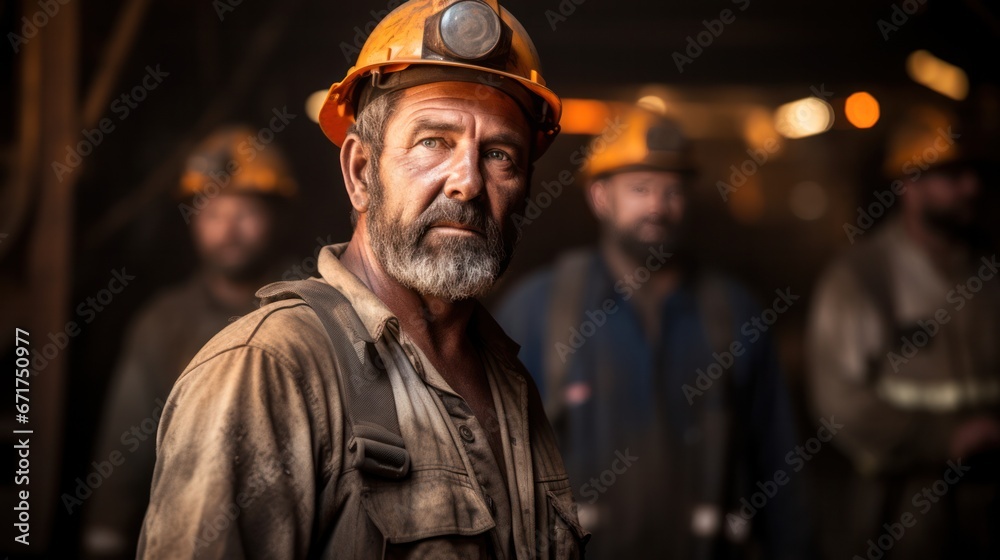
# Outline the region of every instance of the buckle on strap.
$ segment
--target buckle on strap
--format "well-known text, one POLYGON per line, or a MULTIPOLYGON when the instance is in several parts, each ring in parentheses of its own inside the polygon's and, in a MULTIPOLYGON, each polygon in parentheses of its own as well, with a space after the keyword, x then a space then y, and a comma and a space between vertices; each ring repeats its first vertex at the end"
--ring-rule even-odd
POLYGON ((408 474, 410 467, 410 456, 401 437, 392 433, 380 426, 359 423, 353 426, 352 436, 348 446, 349 450, 354 453, 351 465, 365 473, 396 480, 404 478, 408 474))

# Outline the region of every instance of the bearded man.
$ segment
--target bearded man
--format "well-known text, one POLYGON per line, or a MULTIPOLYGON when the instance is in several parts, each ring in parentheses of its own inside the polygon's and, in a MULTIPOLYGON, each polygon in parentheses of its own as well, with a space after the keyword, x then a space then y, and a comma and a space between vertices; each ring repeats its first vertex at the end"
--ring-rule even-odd
POLYGON ((1000 283, 994 278, 1000 266, 995 245, 981 227, 987 217, 983 196, 994 160, 989 152, 961 138, 971 128, 935 107, 919 106, 907 110, 891 132, 882 171, 898 201, 873 231, 867 232, 849 223, 844 227, 854 245, 830 264, 817 283, 807 334, 808 384, 816 413, 836 416, 846 427, 832 443, 850 460, 850 468, 823 482, 831 495, 823 515, 843 521, 836 530, 821 522, 824 548, 843 555, 876 556, 892 547, 892 558, 994 558, 1000 544, 1000 366, 1000 283), (919 519, 919 530, 907 531, 904 539, 886 530, 911 518, 919 519))
POLYGON ((733 280, 698 266, 686 242, 692 222, 685 219, 696 168, 691 146, 676 121, 638 106, 623 112, 624 132, 612 140, 595 138, 584 171, 585 196, 602 229, 599 247, 573 250, 512 288, 501 305, 497 320, 522 346, 520 356, 541 390, 579 501, 581 522, 596 538, 587 555, 593 559, 658 558, 705 560, 761 557, 775 559, 809 558, 797 488, 801 482, 785 455, 796 446, 788 394, 768 330, 767 313, 785 312, 798 296, 784 290, 776 294, 774 309, 761 311, 745 289, 733 280), (754 483, 771 482, 776 472, 791 474, 759 513, 742 507, 758 490, 754 483))
POLYGON ((164 400, 186 365, 208 341, 231 322, 233 317, 250 313, 258 307, 255 292, 260 285, 281 277, 275 253, 290 202, 298 191, 288 163, 275 144, 247 158, 247 150, 258 131, 247 125, 226 125, 210 133, 189 155, 177 191, 181 209, 193 209, 183 216, 189 220, 192 240, 199 258, 199 268, 182 284, 166 289, 141 310, 128 328, 121 356, 113 375, 92 457, 106 458, 122 452, 129 458, 93 491, 93 495, 84 504, 83 557, 88 560, 122 560, 134 558, 155 464, 155 431, 164 400), (226 181, 225 188, 219 188, 219 177, 226 181))
POLYGON ((570 486, 536 388, 516 356, 518 349, 476 300, 494 284, 509 262, 517 238, 511 217, 525 206, 532 163, 548 147, 557 132, 560 102, 539 77, 537 55, 521 25, 495 2, 413 0, 396 9, 375 29, 345 80, 333 86, 319 119, 325 134, 341 148, 341 165, 356 224, 350 242, 324 248, 318 261, 321 278, 268 286, 258 292, 266 305, 223 331, 194 358, 170 395, 160 425, 156 471, 138 557, 284 558, 578 558, 588 536, 578 525, 570 486))

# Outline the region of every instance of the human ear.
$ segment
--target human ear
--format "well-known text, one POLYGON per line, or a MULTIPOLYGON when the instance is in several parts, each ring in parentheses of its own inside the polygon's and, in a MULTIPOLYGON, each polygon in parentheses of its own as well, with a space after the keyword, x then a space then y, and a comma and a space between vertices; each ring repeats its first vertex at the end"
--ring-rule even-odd
POLYGON ((369 152, 356 134, 348 134, 341 149, 340 160, 345 186, 353 208, 359 213, 363 213, 367 211, 370 204, 370 196, 367 179, 369 166, 371 162, 369 152))
POLYGON ((587 188, 587 194, 586 199, 594 214, 599 218, 605 217, 610 211, 610 197, 609 188, 610 186, 606 180, 598 180, 590 183, 587 188))

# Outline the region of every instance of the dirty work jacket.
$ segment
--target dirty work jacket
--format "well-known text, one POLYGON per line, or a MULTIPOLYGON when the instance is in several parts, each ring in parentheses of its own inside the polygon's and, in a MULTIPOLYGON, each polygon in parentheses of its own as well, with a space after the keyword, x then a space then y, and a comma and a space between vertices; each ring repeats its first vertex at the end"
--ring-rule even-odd
POLYGON ((480 306, 469 326, 481 348, 498 416, 482 425, 407 335, 407 322, 419 318, 398 318, 338 261, 347 244, 325 247, 318 262, 322 280, 340 290, 358 313, 389 373, 403 438, 411 457, 411 473, 401 481, 379 479, 350 467, 347 428, 329 340, 319 319, 301 300, 286 300, 269 304, 221 332, 193 360, 172 391, 162 417, 157 442, 158 456, 151 495, 138 550, 138 558, 577 558, 586 535, 577 522, 571 489, 536 389, 516 357, 517 348, 480 306), (488 447, 486 429, 501 431, 507 477, 504 485, 488 447))
POLYGON ((181 285, 166 290, 141 311, 129 326, 119 362, 111 381, 101 425, 92 456, 101 461, 120 453, 125 459, 93 492, 92 496, 84 504, 84 557, 105 560, 134 559, 143 516, 148 504, 148 495, 155 463, 155 444, 157 424, 164 403, 173 385, 187 364, 208 341, 237 317, 257 309, 256 298, 248 299, 243 306, 233 307, 225 305, 210 293, 205 273, 197 273, 181 285))

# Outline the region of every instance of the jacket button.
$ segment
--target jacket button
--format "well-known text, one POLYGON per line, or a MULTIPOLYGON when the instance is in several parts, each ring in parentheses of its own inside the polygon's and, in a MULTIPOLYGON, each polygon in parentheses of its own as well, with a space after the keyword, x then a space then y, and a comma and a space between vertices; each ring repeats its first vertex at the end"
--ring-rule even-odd
POLYGON ((471 429, 466 426, 467 425, 463 425, 459 427, 459 433, 462 439, 469 443, 471 443, 476 439, 471 429))

